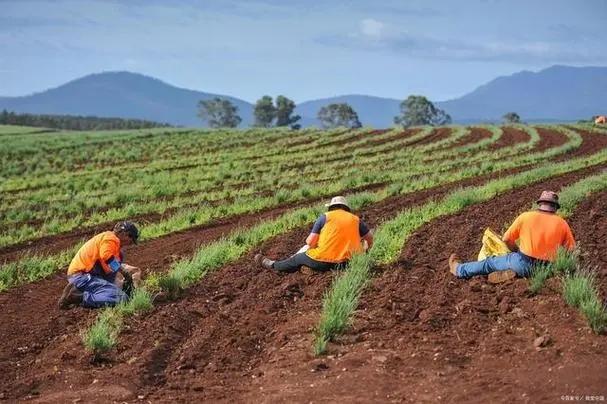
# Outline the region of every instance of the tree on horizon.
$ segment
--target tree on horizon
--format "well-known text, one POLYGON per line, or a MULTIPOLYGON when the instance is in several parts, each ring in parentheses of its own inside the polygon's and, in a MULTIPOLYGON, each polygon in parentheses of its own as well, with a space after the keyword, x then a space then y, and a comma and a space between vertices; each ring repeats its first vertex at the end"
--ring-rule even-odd
POLYGON ((450 116, 443 110, 438 108, 424 96, 418 95, 410 95, 407 99, 401 102, 400 106, 401 114, 394 118, 394 123, 406 127, 412 126, 427 125, 438 126, 451 124, 452 120, 450 116))
POLYGON ((235 128, 240 124, 242 120, 238 113, 238 107, 233 104, 228 100, 217 97, 209 100, 201 100, 198 104, 198 116, 204 121, 206 121, 211 128, 235 128))
POLYGON ((255 103, 254 110, 254 121, 253 126, 256 127, 268 128, 272 126, 272 123, 276 116, 276 108, 273 104, 273 100, 271 96, 265 95, 255 103))
POLYGON ((322 107, 319 111, 317 117, 324 129, 336 128, 337 127, 360 128, 362 125, 356 112, 348 103, 335 103, 322 107))
POLYGON ((519 115, 515 112, 508 112, 502 117, 506 124, 507 123, 511 123, 509 124, 516 123, 520 123, 521 121, 521 119, 519 115))
POLYGON ((292 115, 294 111, 296 106, 295 102, 288 98, 282 95, 278 95, 276 99, 276 126, 279 127, 289 126, 293 129, 300 129, 301 125, 297 123, 301 118, 301 115, 292 115))

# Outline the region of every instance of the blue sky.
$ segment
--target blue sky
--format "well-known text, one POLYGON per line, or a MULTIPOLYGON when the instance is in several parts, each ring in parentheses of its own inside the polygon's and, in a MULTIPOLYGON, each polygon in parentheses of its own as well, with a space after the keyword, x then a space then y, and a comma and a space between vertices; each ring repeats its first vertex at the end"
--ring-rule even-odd
POLYGON ((428 0, 424 1, 304 0, 177 0, 171 1, 145 0, 0 0, 0 95, 23 95, 53 87, 86 74, 109 70, 126 70, 147 74, 181 87, 236 96, 252 102, 264 94, 284 94, 298 101, 344 94, 365 94, 402 99, 412 93, 423 94, 436 101, 457 97, 498 76, 525 70, 538 70, 554 64, 584 65, 607 65, 607 0, 525 0, 428 0))

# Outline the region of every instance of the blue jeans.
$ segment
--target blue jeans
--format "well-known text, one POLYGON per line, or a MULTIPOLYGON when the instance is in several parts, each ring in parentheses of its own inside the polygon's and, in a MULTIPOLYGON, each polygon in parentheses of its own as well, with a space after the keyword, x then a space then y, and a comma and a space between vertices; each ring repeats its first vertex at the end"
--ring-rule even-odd
POLYGON ((127 295, 119 288, 114 283, 116 273, 107 274, 94 270, 88 273, 78 273, 68 277, 68 281, 83 293, 83 307, 97 308, 116 305, 128 299, 127 295))
POLYGON ((488 275, 489 273, 497 271, 512 270, 520 277, 528 277, 531 273, 531 269, 536 262, 543 262, 527 256, 519 252, 515 252, 504 255, 491 257, 484 260, 459 264, 456 271, 458 278, 468 278, 479 275, 488 275))

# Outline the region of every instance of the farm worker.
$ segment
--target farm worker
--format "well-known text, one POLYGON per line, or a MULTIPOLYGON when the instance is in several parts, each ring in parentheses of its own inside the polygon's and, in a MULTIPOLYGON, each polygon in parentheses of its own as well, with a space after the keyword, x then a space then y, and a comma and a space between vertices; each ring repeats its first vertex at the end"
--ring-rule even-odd
POLYGON ((569 250, 574 250, 575 242, 571 229, 566 221, 555 213, 559 209, 558 195, 553 191, 543 191, 537 201, 538 210, 525 212, 518 216, 503 236, 503 240, 512 252, 505 255, 490 257, 480 261, 464 263, 460 263, 456 254, 452 254, 449 259, 450 273, 459 278, 468 278, 478 275, 489 275, 488 279, 492 283, 500 283, 518 276, 524 277, 529 276, 533 266, 551 263, 554 259, 559 247, 563 247, 569 250), (518 239, 520 247, 515 243, 518 239))
POLYGON ((139 280, 141 274, 138 268, 122 262, 121 248, 132 243, 136 244, 140 233, 137 228, 132 222, 124 221, 116 224, 112 231, 106 231, 95 236, 86 242, 78 251, 72 260, 67 271, 68 282, 59 301, 59 308, 67 308, 71 304, 81 304, 85 307, 96 308, 115 305, 127 300, 128 296, 118 284, 117 274, 121 273, 125 280, 135 282, 139 280))
POLYGON ((327 205, 328 211, 320 216, 314 224, 311 232, 306 240, 306 246, 293 256, 281 261, 273 261, 259 254, 255 255, 255 261, 264 268, 273 269, 279 272, 296 272, 303 265, 318 271, 325 271, 345 266, 354 253, 363 252, 363 240, 369 249, 373 244, 373 237, 367 225, 357 216, 353 214, 344 196, 335 196, 327 205))

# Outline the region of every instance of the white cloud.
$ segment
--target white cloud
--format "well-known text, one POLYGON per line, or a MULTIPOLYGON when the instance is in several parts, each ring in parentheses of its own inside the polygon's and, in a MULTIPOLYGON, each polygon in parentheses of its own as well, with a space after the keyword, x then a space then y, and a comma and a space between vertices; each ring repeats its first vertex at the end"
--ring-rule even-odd
POLYGON ((365 19, 360 22, 360 29, 363 35, 372 38, 377 39, 381 38, 385 26, 383 22, 370 18, 369 19, 365 19))

